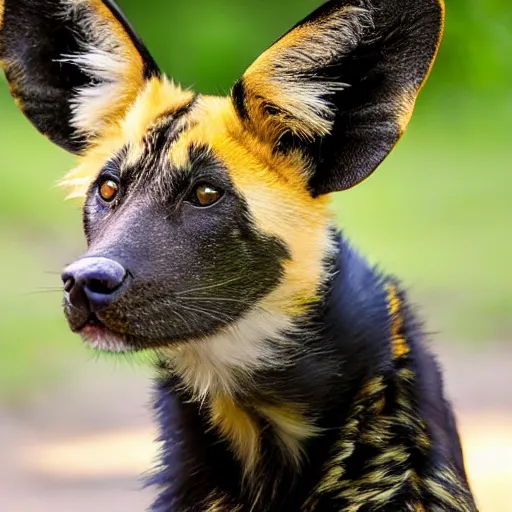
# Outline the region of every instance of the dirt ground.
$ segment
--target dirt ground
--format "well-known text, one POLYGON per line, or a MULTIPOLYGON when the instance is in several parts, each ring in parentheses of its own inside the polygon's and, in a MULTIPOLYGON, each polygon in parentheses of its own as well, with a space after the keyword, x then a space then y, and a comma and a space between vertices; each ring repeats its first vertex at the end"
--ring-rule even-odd
MULTIPOLYGON (((155 495, 152 489, 143 490, 141 475, 153 465, 157 451, 152 441, 154 435, 150 407, 150 375, 142 369, 119 366, 109 361, 102 362, 88 361, 84 358, 69 370, 71 378, 65 384, 46 391, 17 411, 0 409, 0 511, 5 512, 76 512, 105 511, 140 512, 146 509, 155 495)), ((512 512, 512 351, 507 354, 464 355, 443 352, 442 361, 445 368, 448 393, 455 403, 463 439, 468 470, 481 512, 512 512)))

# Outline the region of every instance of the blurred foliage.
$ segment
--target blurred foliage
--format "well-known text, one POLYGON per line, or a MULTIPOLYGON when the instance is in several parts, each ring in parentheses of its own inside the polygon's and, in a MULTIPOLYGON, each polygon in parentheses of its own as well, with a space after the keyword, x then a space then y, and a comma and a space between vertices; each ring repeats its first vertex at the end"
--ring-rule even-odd
MULTIPOLYGON (((364 184, 336 197, 335 210, 340 223, 360 249, 383 268, 399 275, 412 290, 414 298, 424 306, 429 330, 442 331, 442 340, 486 343, 510 339, 512 332, 512 273, 509 268, 512 257, 512 204, 509 198, 512 182, 510 141, 512 112, 512 10, 511 0, 447 0, 446 34, 433 75, 421 96, 409 131, 385 164, 364 184)), ((78 338, 69 333, 60 309, 60 268, 79 254, 83 247, 79 203, 62 201, 63 193, 52 185, 72 165, 73 159, 38 134, 16 109, 2 76, 0 84, 0 262, 3 274, 0 290, 0 397, 15 399, 44 380, 64 371, 71 352, 85 355, 78 338)), ((164 71, 181 83, 203 93, 224 94, 262 50, 320 3, 315 0, 261 0, 257 3, 232 0, 196 0, 192 2, 119 0, 120 5, 141 35, 164 71)))
POLYGON ((447 87, 453 92, 476 92, 487 93, 512 85, 512 60, 509 55, 512 44, 512 6, 509 0, 446 0, 446 25, 445 40, 437 62, 435 84, 439 87, 447 87))
MULTIPOLYGON (((143 3, 131 0, 118 1, 141 34, 165 71, 186 85, 192 85, 198 90, 208 93, 225 93, 234 81, 264 48, 319 5, 319 0, 261 0, 256 3, 233 0, 181 2, 158 0, 143 3)), ((509 0, 446 0, 446 26, 444 42, 436 65, 436 72, 429 86, 430 94, 488 93, 512 85, 512 60, 509 55, 512 44, 512 6, 509 0)))

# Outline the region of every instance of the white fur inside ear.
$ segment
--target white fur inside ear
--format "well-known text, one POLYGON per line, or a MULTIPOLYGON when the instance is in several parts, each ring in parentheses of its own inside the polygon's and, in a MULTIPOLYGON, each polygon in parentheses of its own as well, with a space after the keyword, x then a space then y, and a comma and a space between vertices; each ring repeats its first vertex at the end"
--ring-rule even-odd
POLYGON ((128 66, 121 60, 117 60, 111 55, 94 49, 88 53, 68 59, 73 62, 90 76, 97 81, 94 85, 78 89, 72 104, 72 125, 81 133, 96 132, 101 131, 104 126, 105 119, 109 117, 113 107, 122 100, 124 86, 123 82, 128 66))
POLYGON ((165 354, 168 358, 172 368, 176 372, 198 400, 203 400, 208 396, 213 396, 218 394, 232 396, 243 391, 243 383, 250 379, 253 372, 263 368, 284 367, 287 363, 279 349, 280 343, 286 343, 289 349, 290 341, 283 338, 283 333, 291 328, 292 323, 290 318, 280 313, 273 313, 262 310, 253 310, 240 320, 225 328, 222 332, 204 340, 188 342, 167 350, 165 354))
POLYGON ((372 26, 371 14, 368 10, 351 6, 345 6, 334 11, 321 19, 306 23, 298 27, 284 37, 262 55, 246 72, 246 76, 253 88, 259 87, 261 95, 293 119, 284 129, 292 131, 297 135, 307 139, 328 134, 331 130, 335 111, 328 97, 351 86, 340 80, 322 78, 322 70, 342 61, 360 42, 367 29, 372 26))
POLYGON ((91 84, 78 89, 72 102, 72 124, 80 134, 93 135, 101 132, 108 123, 133 100, 137 92, 143 86, 143 64, 142 59, 133 45, 129 37, 104 5, 100 12, 95 3, 89 0, 63 0, 63 16, 71 17, 78 27, 77 36, 81 35, 80 43, 81 51, 77 54, 62 56, 61 61, 74 64, 91 79, 91 84))

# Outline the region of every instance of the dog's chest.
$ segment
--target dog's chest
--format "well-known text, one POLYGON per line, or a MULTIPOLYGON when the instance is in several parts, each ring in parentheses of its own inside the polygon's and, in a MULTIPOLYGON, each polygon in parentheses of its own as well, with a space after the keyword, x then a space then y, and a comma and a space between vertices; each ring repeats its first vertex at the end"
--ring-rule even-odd
POLYGON ((160 499, 161 506, 153 508, 154 512, 276 512, 286 510, 293 512, 395 512, 408 511, 423 512, 428 510, 474 512, 471 498, 453 468, 435 454, 437 448, 424 421, 411 400, 415 376, 405 364, 396 374, 396 380, 389 382, 382 376, 372 378, 361 390, 343 424, 337 431, 333 442, 320 460, 312 454, 316 467, 306 467, 291 480, 286 473, 279 470, 279 459, 269 460, 267 464, 244 481, 240 480, 240 467, 228 445, 211 430, 205 429, 203 425, 190 423, 185 431, 181 423, 184 410, 176 417, 170 417, 168 426, 174 433, 172 445, 167 446, 164 458, 167 468, 160 474, 161 482, 166 488, 160 499))

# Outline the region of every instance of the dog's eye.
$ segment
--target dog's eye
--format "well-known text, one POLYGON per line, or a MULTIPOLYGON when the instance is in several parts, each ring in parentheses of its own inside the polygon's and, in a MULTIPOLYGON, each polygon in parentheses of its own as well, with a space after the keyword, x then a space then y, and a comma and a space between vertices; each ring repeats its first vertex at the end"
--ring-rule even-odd
POLYGON ((98 188, 98 192, 102 200, 106 202, 112 202, 116 197, 119 191, 119 184, 111 178, 103 178, 99 183, 98 188))
POLYGON ((222 192, 210 185, 206 184, 201 184, 194 189, 190 198, 191 202, 196 206, 203 207, 207 207, 212 205, 216 203, 222 196, 222 192))

